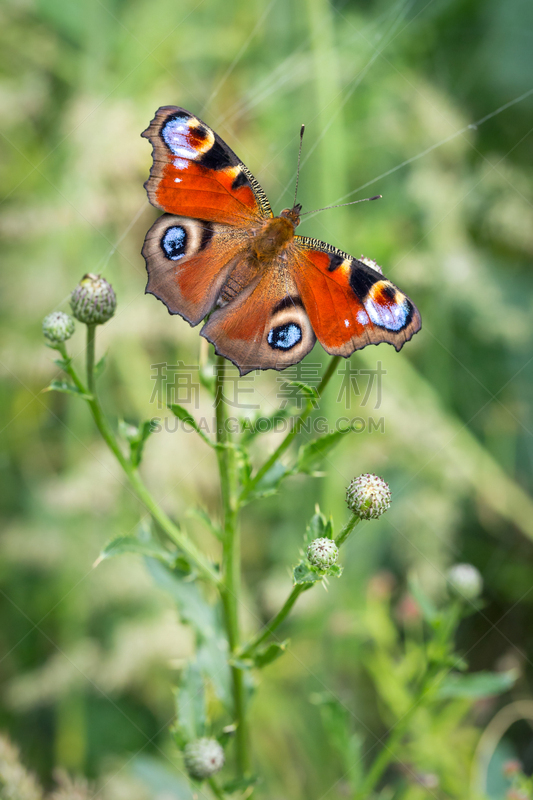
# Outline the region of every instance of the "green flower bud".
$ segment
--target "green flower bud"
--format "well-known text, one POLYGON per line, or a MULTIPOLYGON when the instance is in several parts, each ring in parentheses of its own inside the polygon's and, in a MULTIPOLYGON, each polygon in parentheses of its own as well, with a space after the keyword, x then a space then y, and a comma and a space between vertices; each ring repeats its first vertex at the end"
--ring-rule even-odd
POLYGON ((382 478, 372 474, 363 474, 352 480, 347 489, 346 500, 348 507, 354 514, 362 519, 378 518, 390 507, 391 499, 391 493, 388 484, 382 478))
POLYGON ((92 274, 86 274, 71 294, 70 302, 73 315, 80 321, 88 325, 102 324, 108 321, 114 314, 116 307, 116 297, 112 287, 103 277, 92 274))
POLYGON ((323 569, 327 569, 335 564, 338 556, 338 550, 337 546, 333 540, 328 538, 317 538, 310 543, 307 549, 307 556, 310 563, 314 566, 323 569))
POLYGON ((184 751, 184 756, 185 766, 190 777, 199 780, 210 778, 221 770, 225 761, 224 750, 217 740, 210 738, 204 737, 190 743, 185 746, 184 751))
POLYGON ((448 587, 451 594, 455 594, 466 600, 472 600, 476 598, 481 594, 483 587, 482 577, 477 568, 470 564, 456 564, 449 569, 447 575, 448 587))
POLYGON ((53 344, 58 344, 67 340, 73 335, 75 328, 75 321, 71 316, 61 311, 57 311, 46 316, 42 324, 43 335, 53 344))

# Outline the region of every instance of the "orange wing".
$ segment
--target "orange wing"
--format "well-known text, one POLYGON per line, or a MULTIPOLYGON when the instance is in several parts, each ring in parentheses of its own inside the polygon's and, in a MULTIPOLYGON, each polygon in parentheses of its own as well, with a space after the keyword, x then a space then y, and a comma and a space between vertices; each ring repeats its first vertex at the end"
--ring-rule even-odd
POLYGON ((390 343, 398 350, 421 328, 420 314, 413 302, 379 272, 363 262, 319 240, 296 236, 291 253, 293 260, 292 273, 316 337, 328 353, 346 357, 369 344, 390 343))
POLYGON ((148 181, 144 184, 151 204, 165 211, 182 216, 239 227, 244 227, 272 216, 272 212, 265 194, 259 184, 247 168, 217 134, 199 119, 183 108, 166 106, 159 109, 149 127, 140 135, 149 139, 153 146, 153 164, 148 181))

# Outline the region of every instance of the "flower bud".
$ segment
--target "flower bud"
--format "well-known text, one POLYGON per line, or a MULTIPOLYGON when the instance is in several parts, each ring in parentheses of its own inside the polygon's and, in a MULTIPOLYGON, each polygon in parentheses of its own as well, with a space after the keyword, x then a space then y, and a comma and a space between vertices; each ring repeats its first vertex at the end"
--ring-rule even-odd
POLYGON ((456 564, 449 569, 447 573, 448 588, 451 594, 458 595, 466 600, 473 600, 481 594, 483 587, 483 583, 481 575, 477 568, 470 564, 456 564))
POLYGON ((333 540, 328 538, 317 538, 310 543, 307 549, 307 556, 310 563, 314 566, 323 569, 327 569, 335 564, 338 556, 338 550, 337 546, 333 540))
POLYGON ((73 315, 80 321, 88 325, 102 324, 108 321, 114 314, 116 307, 116 297, 112 287, 103 277, 92 274, 86 274, 71 294, 70 302, 73 315))
POLYGON ((354 514, 362 519, 378 518, 390 507, 391 497, 391 493, 388 485, 382 478, 372 474, 363 474, 352 480, 347 490, 346 501, 349 508, 354 514))
POLYGON ((189 743, 184 747, 184 756, 185 766, 190 777, 198 780, 202 780, 211 777, 221 770, 225 761, 224 750, 217 740, 205 737, 189 743))
POLYGON ((42 324, 43 335, 53 344, 58 344, 67 340, 73 335, 75 328, 75 323, 73 318, 69 315, 61 311, 57 311, 46 316, 42 324))

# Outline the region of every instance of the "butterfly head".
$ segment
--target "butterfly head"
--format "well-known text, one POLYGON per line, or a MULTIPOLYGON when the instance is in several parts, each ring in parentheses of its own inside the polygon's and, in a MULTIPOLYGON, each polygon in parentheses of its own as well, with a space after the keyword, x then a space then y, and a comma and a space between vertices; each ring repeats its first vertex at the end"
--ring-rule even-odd
POLYGON ((287 219, 293 224, 295 228, 299 225, 300 221, 300 217, 302 206, 300 203, 294 205, 291 209, 286 209, 282 210, 279 216, 287 219))

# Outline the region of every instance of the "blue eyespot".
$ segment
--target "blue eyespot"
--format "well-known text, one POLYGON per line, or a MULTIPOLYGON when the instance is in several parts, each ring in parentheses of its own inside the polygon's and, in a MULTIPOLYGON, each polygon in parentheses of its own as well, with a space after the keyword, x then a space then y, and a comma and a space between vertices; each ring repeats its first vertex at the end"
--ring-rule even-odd
POLYGON ((187 232, 182 226, 173 226, 168 228, 167 228, 161 240, 161 247, 165 255, 168 259, 176 261, 183 257, 185 255, 187 243, 187 232))
POLYGON ((293 322, 290 322, 283 325, 275 327, 269 331, 267 338, 268 344, 274 349, 289 350, 301 341, 302 337, 302 331, 299 325, 293 322))

